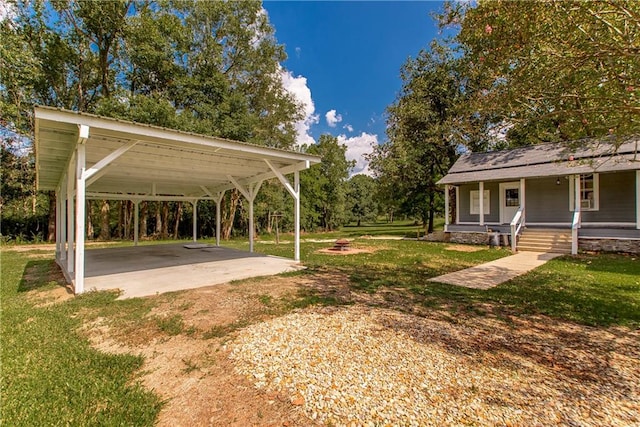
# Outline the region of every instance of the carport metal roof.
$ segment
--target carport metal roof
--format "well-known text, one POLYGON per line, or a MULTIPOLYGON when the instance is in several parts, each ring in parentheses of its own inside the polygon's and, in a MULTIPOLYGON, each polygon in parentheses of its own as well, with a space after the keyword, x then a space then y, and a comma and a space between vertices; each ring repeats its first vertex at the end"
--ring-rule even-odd
POLYGON ((207 199, 220 192, 236 187, 231 178, 243 186, 277 177, 278 173, 285 175, 308 168, 311 164, 320 163, 320 158, 308 154, 277 149, 169 129, 47 107, 35 107, 35 146, 38 190, 57 190, 80 138, 80 126, 88 126, 90 131, 84 143, 86 152, 86 188, 88 197, 124 196, 127 200, 133 194, 152 196, 170 196, 189 199, 207 199))
POLYGON ((264 179, 278 178, 295 200, 294 218, 295 226, 294 258, 299 261, 300 209, 300 187, 299 172, 321 161, 319 157, 303 153, 283 150, 153 126, 60 109, 39 106, 35 108, 35 142, 37 189, 56 191, 56 258, 68 280, 73 282, 76 293, 84 292, 85 199, 106 199, 131 200, 135 203, 134 241, 137 245, 138 229, 138 203, 143 200, 184 200, 192 203, 194 208, 193 239, 196 240, 197 201, 212 200, 216 202, 216 237, 219 245, 220 225, 220 204, 225 191, 237 188, 249 202, 249 232, 250 250, 253 251, 253 202, 264 179), (293 184, 284 176, 291 173, 295 176, 293 184))

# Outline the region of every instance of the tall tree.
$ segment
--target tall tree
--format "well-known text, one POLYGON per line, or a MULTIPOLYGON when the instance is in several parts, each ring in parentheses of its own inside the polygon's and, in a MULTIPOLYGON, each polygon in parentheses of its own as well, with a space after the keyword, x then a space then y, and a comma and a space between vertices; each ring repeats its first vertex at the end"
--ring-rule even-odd
POLYGON ((454 56, 452 51, 434 42, 428 50, 422 50, 415 59, 411 58, 402 66, 401 75, 403 86, 396 102, 388 108, 387 142, 376 148, 371 159, 371 168, 382 184, 399 202, 403 212, 421 219, 427 232, 432 232, 435 214, 440 210, 441 189, 435 184, 448 169, 457 156, 457 148, 463 144, 479 146, 479 141, 469 138, 474 134, 464 133, 459 127, 459 107, 464 104, 465 96, 464 77, 461 73, 460 63, 454 56))
POLYGON ((614 0, 590 2, 566 0, 551 0, 543 2, 528 2, 493 0, 476 3, 450 3, 442 17, 442 24, 452 23, 461 28, 456 40, 468 65, 468 75, 477 85, 475 95, 469 99, 469 111, 494 116, 496 126, 508 130, 507 137, 512 144, 520 145, 552 140, 567 140, 611 134, 624 135, 640 132, 640 2, 633 0, 614 0))
POLYGON ((348 221, 355 221, 359 227, 362 221, 376 221, 378 210, 378 205, 375 198, 376 192, 376 182, 372 177, 365 175, 359 174, 351 177, 346 183, 346 209, 348 213, 348 221))
POLYGON ((304 228, 311 229, 319 227, 325 230, 333 230, 343 224, 345 219, 345 183, 355 162, 346 160, 346 146, 339 143, 337 138, 327 134, 320 136, 317 144, 308 147, 307 153, 318 155, 322 158, 320 165, 301 172, 301 185, 305 190, 302 195, 301 203, 303 208, 303 214, 302 223, 304 228))

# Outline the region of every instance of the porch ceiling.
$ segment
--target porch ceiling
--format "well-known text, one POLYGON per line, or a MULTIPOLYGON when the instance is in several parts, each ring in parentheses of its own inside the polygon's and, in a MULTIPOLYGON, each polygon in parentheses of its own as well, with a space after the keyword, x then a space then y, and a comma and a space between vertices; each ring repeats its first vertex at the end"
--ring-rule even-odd
POLYGON ((94 173, 87 180, 87 195, 144 195, 201 198, 208 198, 213 194, 236 187, 229 177, 242 185, 247 185, 278 176, 273 169, 282 174, 287 174, 302 170, 321 161, 319 157, 303 153, 288 151, 130 122, 46 107, 35 107, 35 142, 37 185, 39 190, 55 190, 61 182, 77 144, 84 143, 86 147, 86 170, 94 173), (80 139, 79 126, 89 126, 89 135, 86 140, 80 139))

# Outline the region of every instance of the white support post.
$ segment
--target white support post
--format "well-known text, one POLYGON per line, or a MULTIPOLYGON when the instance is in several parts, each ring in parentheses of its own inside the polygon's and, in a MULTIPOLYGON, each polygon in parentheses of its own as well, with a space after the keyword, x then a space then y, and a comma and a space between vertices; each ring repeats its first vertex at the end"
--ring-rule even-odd
POLYGON ((249 201, 249 252, 253 253, 254 251, 254 198, 252 197, 249 201))
POLYGON ((294 171, 294 197, 295 201, 294 220, 294 261, 300 261, 300 184, 299 171, 294 171))
POLYGON ((197 240, 197 200, 196 200, 192 202, 193 210, 193 234, 192 232, 194 244, 197 240))
POLYGON ((640 170, 636 170, 636 229, 640 229, 640 170))
POLYGON ((482 226, 484 225, 484 182, 479 182, 479 225, 482 226))
POLYGON ((525 179, 523 178, 521 179, 520 180, 520 205, 522 214, 521 219, 522 217, 521 221, 522 227, 524 227, 526 223, 526 215, 525 202, 526 204, 525 197, 525 179))
POLYGON ((84 292, 84 261, 85 255, 84 251, 85 241, 85 218, 86 200, 85 196, 86 190, 84 173, 86 164, 85 148, 86 148, 84 141, 77 146, 76 169, 76 229, 75 234, 76 238, 75 253, 75 293, 79 294, 84 292))
POLYGON ((264 159, 265 162, 294 199, 295 206, 294 207, 294 261, 300 261, 300 184, 299 171, 294 171, 294 185, 292 186, 282 172, 278 170, 266 159, 264 159))
POLYGON ((231 176, 227 175, 228 178, 233 184, 242 194, 249 202, 249 246, 250 252, 253 252, 254 246, 254 228, 253 207, 253 203, 258 192, 261 186, 263 181, 258 181, 257 183, 253 183, 249 184, 248 188, 244 188, 240 183, 231 176))
POLYGON ((459 186, 456 185, 455 188, 455 202, 456 206, 455 207, 456 211, 455 215, 455 223, 458 224, 459 224, 460 220, 459 219, 460 206, 459 199, 459 186))
POLYGON ((445 210, 444 215, 445 213, 445 218, 444 231, 446 232, 448 231, 449 219, 449 192, 450 186, 447 184, 444 191, 445 193, 445 210))
POLYGON ((134 246, 138 246, 139 236, 139 203, 141 203, 137 200, 133 200, 134 206, 134 246))
POLYGON ((55 192, 56 203, 55 206, 55 236, 56 248, 55 257, 57 262, 60 262, 61 252, 61 200, 61 194, 60 187, 59 185, 55 192))
POLYGON ((576 176, 575 174, 574 189, 575 189, 574 196, 575 197, 574 204, 575 211, 581 211, 581 181, 580 176, 578 173, 576 176))
POLYGON ((220 246, 221 220, 221 206, 222 200, 224 196, 224 192, 220 192, 217 199, 216 200, 216 246, 220 246))
POLYGON ((66 265, 67 249, 66 245, 67 237, 67 209, 66 211, 67 203, 67 195, 66 172, 61 180, 60 187, 60 251, 61 251, 59 260, 60 262, 60 266, 64 268, 63 266, 66 265))
POLYGON ((67 272, 71 275, 74 271, 74 258, 75 254, 74 250, 75 234, 74 236, 75 226, 74 190, 75 174, 75 151, 74 153, 68 167, 67 178, 67 222, 68 220, 67 229, 67 272))

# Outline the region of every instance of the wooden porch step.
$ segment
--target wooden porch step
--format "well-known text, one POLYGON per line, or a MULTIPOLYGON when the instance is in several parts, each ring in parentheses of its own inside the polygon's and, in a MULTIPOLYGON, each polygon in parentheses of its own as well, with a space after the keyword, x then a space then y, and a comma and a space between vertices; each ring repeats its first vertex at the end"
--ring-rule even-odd
POLYGON ((517 248, 520 251, 532 251, 541 252, 562 253, 571 254, 571 246, 572 242, 571 233, 564 229, 525 229, 519 238, 517 248))

